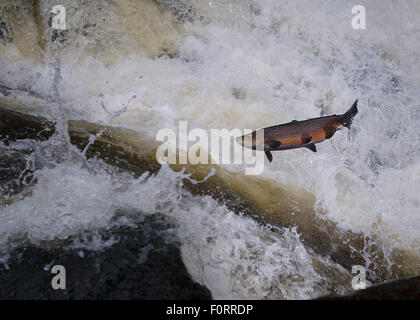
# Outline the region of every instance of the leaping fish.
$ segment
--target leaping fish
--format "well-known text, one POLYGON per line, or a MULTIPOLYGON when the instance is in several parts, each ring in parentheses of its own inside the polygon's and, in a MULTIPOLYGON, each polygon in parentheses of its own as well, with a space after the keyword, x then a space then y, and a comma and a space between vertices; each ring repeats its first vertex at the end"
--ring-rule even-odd
POLYGON ((247 148, 264 151, 269 161, 273 159, 271 151, 275 151, 299 148, 305 147, 315 152, 317 151, 315 144, 331 138, 336 131, 344 127, 350 128, 354 116, 358 113, 357 104, 358 100, 356 100, 349 110, 343 114, 339 115, 333 115, 321 117, 300 121, 294 120, 289 123, 282 124, 260 129, 248 134, 235 138, 238 143, 247 148))

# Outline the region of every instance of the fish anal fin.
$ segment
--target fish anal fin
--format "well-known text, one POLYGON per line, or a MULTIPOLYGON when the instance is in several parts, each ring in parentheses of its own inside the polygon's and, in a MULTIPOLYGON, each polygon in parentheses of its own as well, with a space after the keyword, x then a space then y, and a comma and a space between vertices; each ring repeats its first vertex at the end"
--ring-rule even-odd
POLYGON ((265 151, 265 156, 266 154, 267 158, 269 161, 271 163, 273 159, 273 157, 270 151, 265 151))
POLYGON ((306 147, 312 151, 314 152, 318 152, 317 151, 315 144, 312 143, 312 144, 307 145, 306 147))

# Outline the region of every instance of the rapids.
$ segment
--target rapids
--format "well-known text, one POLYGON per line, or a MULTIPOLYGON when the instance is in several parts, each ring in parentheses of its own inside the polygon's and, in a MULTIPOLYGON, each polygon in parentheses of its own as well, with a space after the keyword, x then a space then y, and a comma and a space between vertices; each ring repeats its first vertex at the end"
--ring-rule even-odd
MULTIPOLYGON (((0 6, 0 106, 43 117, 56 122, 56 134, 47 141, 19 140, 1 148, 26 151, 27 170, 33 171, 28 195, 18 197, 2 189, 0 207, 0 260, 6 265, 11 250, 23 245, 77 247, 85 233, 131 223, 130 216, 115 220, 116 212, 137 210, 151 214, 165 214, 175 218, 183 260, 193 279, 209 288, 214 298, 268 299, 313 298, 330 293, 351 292, 351 265, 365 265, 370 281, 377 282, 420 274, 420 148, 418 144, 420 137, 420 4, 416 1, 379 0, 358 2, 366 7, 367 25, 365 30, 352 30, 352 3, 344 1, 213 0, 179 0, 59 1, 66 9, 67 30, 54 30, 51 25, 53 0, 21 1, 3 0, 0 6), (179 120, 188 120, 189 128, 250 128, 255 129, 286 122, 346 111, 357 97, 359 101, 359 111, 350 130, 344 129, 318 147, 316 154, 306 150, 279 151, 270 165, 266 164, 261 177, 246 176, 241 165, 201 166, 158 166, 154 157, 156 132, 162 128, 177 129, 179 120)), ((89 243, 83 242, 83 249, 100 250, 111 244, 96 237, 89 243)))

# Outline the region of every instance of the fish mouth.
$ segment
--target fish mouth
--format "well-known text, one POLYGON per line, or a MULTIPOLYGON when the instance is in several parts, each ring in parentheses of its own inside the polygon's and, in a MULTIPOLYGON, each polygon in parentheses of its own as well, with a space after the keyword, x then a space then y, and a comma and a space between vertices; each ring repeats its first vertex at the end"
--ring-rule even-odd
POLYGON ((235 138, 236 142, 241 145, 243 146, 244 144, 244 136, 239 136, 235 138))
POLYGON ((255 142, 253 141, 252 136, 248 134, 249 135, 245 135, 241 136, 235 138, 236 142, 242 146, 242 147, 255 150, 256 148, 255 142))

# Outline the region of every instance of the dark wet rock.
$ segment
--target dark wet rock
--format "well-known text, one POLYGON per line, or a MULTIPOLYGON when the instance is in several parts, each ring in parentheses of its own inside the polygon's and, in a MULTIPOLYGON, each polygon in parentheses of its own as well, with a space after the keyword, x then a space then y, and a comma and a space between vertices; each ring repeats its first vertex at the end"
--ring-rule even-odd
POLYGON ((0 266, 0 299, 211 299, 211 294, 208 289, 192 280, 182 260, 178 241, 174 232, 175 225, 167 216, 159 214, 146 215, 132 227, 121 227, 115 230, 103 232, 105 237, 110 234, 118 237, 119 241, 111 246, 99 252, 77 249, 68 250, 56 248, 49 249, 33 247, 22 248, 14 250, 8 263, 8 268, 0 266), (51 282, 54 275, 50 271, 53 265, 61 265, 65 267, 66 273, 66 290, 52 290, 51 282))
POLYGON ((18 178, 21 172, 25 169, 26 165, 26 158, 22 155, 29 155, 31 151, 23 150, 25 151, 7 149, 0 147, 0 187, 3 182, 11 181, 18 178))
POLYGON ((41 168, 33 163, 28 168, 28 159, 35 150, 35 143, 22 145, 18 147, 8 145, 12 142, 21 140, 34 139, 38 141, 43 141, 47 140, 54 134, 55 130, 54 124, 46 119, 24 114, 6 109, 0 107, 0 203, 10 203, 10 196, 16 195, 20 193, 36 182, 33 175, 34 169, 41 168))
POLYGON ((373 286, 362 290, 355 291, 354 293, 347 296, 335 296, 331 295, 319 298, 325 300, 420 300, 420 277, 413 277, 411 278, 398 280, 373 286))
MULTIPOLYGON (((80 250, 65 250, 65 244, 50 244, 46 247, 22 247, 14 250, 8 263, 8 269, 0 266, 0 299, 211 299, 211 294, 206 288, 192 281, 182 261, 178 240, 172 233, 175 226, 166 216, 158 215, 147 216, 133 227, 125 227, 101 232, 106 237, 118 237, 119 241, 107 249, 100 252, 84 250, 84 258, 80 256, 80 250), (53 290, 50 285, 53 274, 43 268, 52 262, 66 266, 67 276, 67 291, 53 290)), ((38 141, 50 139, 55 131, 53 123, 45 119, 0 108, 0 135, 2 142, 0 149, 0 205, 8 204, 11 194, 25 195, 23 191, 32 177, 32 170, 27 169, 28 157, 42 149, 38 141), (16 148, 14 141, 25 140, 25 144, 16 148), (29 138, 34 139, 32 149, 29 138)), ((99 156, 107 163, 118 168, 137 174, 147 171, 156 172, 160 166, 156 161, 153 149, 135 139, 130 142, 130 136, 138 137, 130 130, 101 126, 81 121, 69 121, 69 134, 73 144, 84 150, 91 136, 99 135, 86 151, 87 158, 99 156)), ((40 169, 35 165, 34 170, 40 169)))
MULTIPOLYGON (((42 100, 46 99, 43 96, 27 87, 16 87, 12 88, 7 86, 0 83, 0 94, 4 96, 5 97, 12 97, 16 95, 14 94, 26 95, 30 95, 32 98, 42 100)), ((0 103, 0 108, 3 109, 10 110, 10 106, 9 108, 3 108, 1 104, 0 103)), ((40 79, 42 75, 38 75, 38 79, 40 79)))
POLYGON ((7 44, 12 42, 13 40, 13 38, 10 33, 7 27, 5 22, 0 19, 0 41, 3 45, 7 45, 7 44))
POLYGON ((156 159, 154 146, 142 141, 141 136, 134 130, 111 127, 106 127, 96 124, 83 121, 78 121, 70 120, 68 123, 68 129, 70 138, 70 142, 81 150, 86 150, 85 156, 89 159, 95 157, 102 159, 106 163, 124 170, 140 175, 147 171, 153 173, 157 172, 160 167, 156 159), (91 143, 87 149, 86 148, 92 135, 96 137, 93 143, 91 143))
POLYGON ((40 0, 34 0, 30 1, 26 0, 2 0, 0 3, 0 19, 5 23, 0 29, 0 45, 4 45, 4 48, 9 47, 13 51, 5 50, 0 50, 0 57, 8 59, 8 58, 10 52, 14 52, 13 57, 16 53, 21 58, 33 58, 35 61, 42 57, 42 53, 45 48, 45 42, 43 38, 43 28, 39 13, 40 0))
POLYGON ((118 55, 122 57, 133 54, 150 57, 155 57, 163 53, 162 47, 168 52, 176 51, 178 46, 178 40, 184 38, 182 22, 190 20, 192 5, 182 1, 163 1, 165 5, 152 0, 126 0, 122 1, 84 0, 66 0, 59 3, 52 1, 30 0, 1 0, 0 5, 0 46, 9 50, 0 50, 0 56, 5 59, 14 60, 17 55, 21 59, 34 59, 40 68, 44 62, 57 57, 70 61, 82 57, 93 57, 106 64, 113 63, 118 55), (56 5, 61 5, 65 7, 66 25, 57 30, 53 24, 53 18, 57 17, 57 13, 53 13, 52 8, 56 5))
POLYGON ((4 203, 9 203, 9 197, 20 193, 27 187, 36 182, 33 176, 33 171, 27 168, 27 159, 34 150, 26 149, 15 150, 8 148, 0 147, 0 204, 4 203))
POLYGON ((10 96, 11 93, 10 90, 11 92, 10 88, 8 88, 4 86, 0 85, 0 94, 6 97, 9 96, 10 96))
POLYGON ((0 140, 8 145, 8 141, 13 141, 27 139, 47 140, 54 134, 55 130, 54 124, 46 119, 13 111, 8 109, 2 108, 0 107, 0 140))

